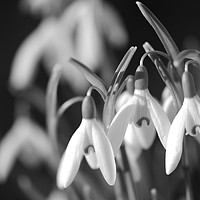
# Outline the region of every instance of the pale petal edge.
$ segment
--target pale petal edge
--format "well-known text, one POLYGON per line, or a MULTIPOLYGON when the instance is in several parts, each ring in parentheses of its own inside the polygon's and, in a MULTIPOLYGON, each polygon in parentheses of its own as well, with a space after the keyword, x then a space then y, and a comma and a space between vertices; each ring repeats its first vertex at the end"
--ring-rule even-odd
POLYGON ((183 140, 185 128, 185 123, 187 112, 186 114, 185 106, 182 106, 181 110, 178 113, 174 119, 170 128, 170 129, 167 141, 166 149, 165 162, 165 166, 166 174, 168 175, 174 171, 178 164, 181 158, 183 145, 183 140))
POLYGON ((150 91, 147 91, 146 96, 148 104, 150 115, 156 129, 160 140, 164 148, 166 148, 167 139, 169 131, 171 124, 167 115, 159 103, 153 98, 149 92, 150 91))
POLYGON ((57 175, 57 184, 58 188, 63 189, 61 188, 66 188, 71 184, 75 177, 78 171, 83 155, 84 147, 83 148, 84 138, 84 132, 83 132, 85 127, 82 126, 82 123, 71 138, 65 151, 62 157, 58 168, 57 175))
POLYGON ((114 185, 116 178, 116 168, 114 156, 113 152, 112 147, 106 135, 105 134, 96 122, 94 122, 92 128, 92 136, 95 150, 97 159, 99 164, 99 167, 106 181, 109 185, 114 185))
POLYGON ((129 100, 127 103, 122 106, 113 119, 109 128, 107 135, 110 142, 112 146, 115 157, 116 156, 123 141, 126 130, 127 127, 130 120, 130 116, 132 112, 133 108, 133 106, 129 100))

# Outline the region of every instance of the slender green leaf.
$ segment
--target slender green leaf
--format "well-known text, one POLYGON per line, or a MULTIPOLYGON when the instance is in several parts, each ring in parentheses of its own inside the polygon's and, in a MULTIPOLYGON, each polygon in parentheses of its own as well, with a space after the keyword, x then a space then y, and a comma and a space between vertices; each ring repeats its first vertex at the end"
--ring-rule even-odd
POLYGON ((144 16, 153 28, 157 34, 163 45, 168 54, 170 55, 173 60, 179 52, 179 51, 175 43, 170 35, 166 29, 163 25, 151 11, 144 5, 140 2, 136 2, 140 10, 144 16))
POLYGON ((130 47, 130 48, 126 53, 118 66, 113 76, 109 90, 108 94, 109 96, 111 92, 112 94, 115 89, 117 83, 118 84, 121 80, 131 60, 134 54, 137 49, 137 47, 130 47))
POLYGON ((70 58, 69 61, 70 62, 79 70, 90 83, 94 86, 95 86, 101 90, 104 94, 105 96, 107 93, 107 87, 104 81, 99 77, 91 70, 89 68, 79 61, 73 58, 70 58))
POLYGON ((81 97, 77 96, 79 97, 75 97, 68 100, 63 103, 58 110, 57 115, 58 119, 62 116, 65 111, 74 104, 83 100, 83 97, 81 97))

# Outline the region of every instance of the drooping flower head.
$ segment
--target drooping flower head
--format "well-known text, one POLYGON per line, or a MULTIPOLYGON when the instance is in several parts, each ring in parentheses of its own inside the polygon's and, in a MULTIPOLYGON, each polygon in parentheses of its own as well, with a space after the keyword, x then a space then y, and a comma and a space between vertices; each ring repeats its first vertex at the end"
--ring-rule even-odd
POLYGON ((71 138, 65 151, 63 155, 58 169, 57 180, 57 184, 59 188, 66 188, 71 184, 75 177, 78 171, 83 155, 85 157, 90 167, 95 169, 99 167, 105 179, 109 185, 114 185, 116 176, 116 171, 114 157, 111 145, 101 126, 98 123, 95 118, 96 114, 96 110, 94 102, 91 96, 86 96, 83 101, 82 106, 82 114, 83 118, 80 125, 71 138))
POLYGON ((200 131, 200 99, 196 91, 194 81, 192 75, 189 71, 185 71, 182 76, 182 84, 183 88, 184 98, 183 104, 181 108, 174 119, 170 128, 170 129, 167 142, 166 153, 165 164, 166 170, 166 174, 169 174, 173 172, 177 166, 181 158, 183 146, 183 142, 184 136, 188 134, 192 136, 196 136, 200 131))
POLYGON ((158 135, 164 147, 166 146, 167 137, 170 125, 170 122, 166 114, 158 102, 153 98, 149 92, 148 87, 148 74, 146 68, 143 66, 139 66, 136 71, 135 78, 135 87, 134 94, 130 100, 125 104, 121 107, 115 116, 110 126, 108 133, 109 140, 110 140, 113 147, 114 154, 116 154, 124 138, 126 131, 128 125, 131 125, 133 134, 135 134, 141 147, 144 149, 148 149, 152 144, 154 140, 155 136, 155 129, 158 133, 158 135))
POLYGON ((66 188, 71 184, 75 177, 77 173, 84 155, 90 167, 94 169, 100 168, 102 174, 105 179, 109 185, 113 185, 115 183, 116 175, 116 169, 115 164, 114 157, 111 145, 101 126, 98 123, 96 119, 96 108, 92 96, 86 96, 83 101, 82 106, 82 120, 80 125, 71 138, 65 151, 60 162, 57 175, 57 184, 59 188, 66 188))

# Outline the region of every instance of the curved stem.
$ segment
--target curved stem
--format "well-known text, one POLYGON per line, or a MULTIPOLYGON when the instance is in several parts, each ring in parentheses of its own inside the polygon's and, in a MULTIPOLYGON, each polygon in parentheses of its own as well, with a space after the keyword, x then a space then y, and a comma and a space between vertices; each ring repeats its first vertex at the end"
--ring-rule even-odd
POLYGON ((187 58, 187 59, 191 59, 199 63, 200 65, 200 51, 193 49, 186 49, 188 50, 184 50, 179 53, 174 60, 173 63, 175 67, 178 67, 183 60, 187 58))
POLYGON ((197 61, 193 60, 188 60, 185 64, 185 71, 189 71, 188 68, 190 64, 194 64, 195 66, 195 63, 198 67, 198 65, 197 61))
POLYGON ((150 56, 151 54, 155 54, 153 55, 157 54, 160 55, 164 57, 170 61, 170 57, 165 53, 160 51, 154 50, 150 51, 148 51, 144 54, 143 55, 140 60, 140 66, 143 66, 144 60, 146 57, 146 56, 150 56))
POLYGON ((64 102, 60 107, 57 112, 57 119, 59 119, 67 109, 71 106, 72 106, 72 104, 79 102, 83 100, 83 97, 76 97, 72 98, 64 102))
POLYGON ((91 95, 92 91, 95 90, 99 93, 104 101, 105 103, 106 98, 105 94, 97 87, 96 86, 92 86, 88 89, 87 94, 87 95, 91 95))

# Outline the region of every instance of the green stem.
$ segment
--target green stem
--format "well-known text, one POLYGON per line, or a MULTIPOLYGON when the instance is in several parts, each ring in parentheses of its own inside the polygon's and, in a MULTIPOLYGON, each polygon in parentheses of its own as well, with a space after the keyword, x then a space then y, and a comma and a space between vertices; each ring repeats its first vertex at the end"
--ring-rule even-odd
POLYGON ((97 87, 96 86, 92 86, 88 89, 87 94, 87 95, 91 95, 92 91, 95 90, 99 93, 105 103, 106 97, 102 91, 97 87))
MULTIPOLYGON (((68 100, 63 103, 59 108, 57 112, 57 118, 56 116, 57 120, 59 120, 65 111, 74 104, 82 101, 83 99, 83 97, 77 96, 79 97, 75 97, 68 100)), ((57 127, 57 124, 56 125, 57 127)))
POLYGON ((183 146, 183 151, 182 164, 182 168, 184 173, 184 177, 186 186, 186 200, 194 200, 192 188, 191 181, 190 173, 189 168, 189 161, 188 152, 187 137, 184 137, 183 146))
POLYGON ((136 183, 135 185, 133 174, 132 175, 130 167, 126 152, 125 146, 122 143, 121 149, 120 147, 122 159, 123 164, 124 176, 124 177, 126 185, 128 198, 130 200, 140 200, 140 198, 137 188, 136 183))
POLYGON ((126 189, 125 180, 124 182, 123 172, 116 159, 117 167, 117 179, 115 184, 114 187, 115 196, 116 200, 127 200, 127 196, 125 191, 126 189))

